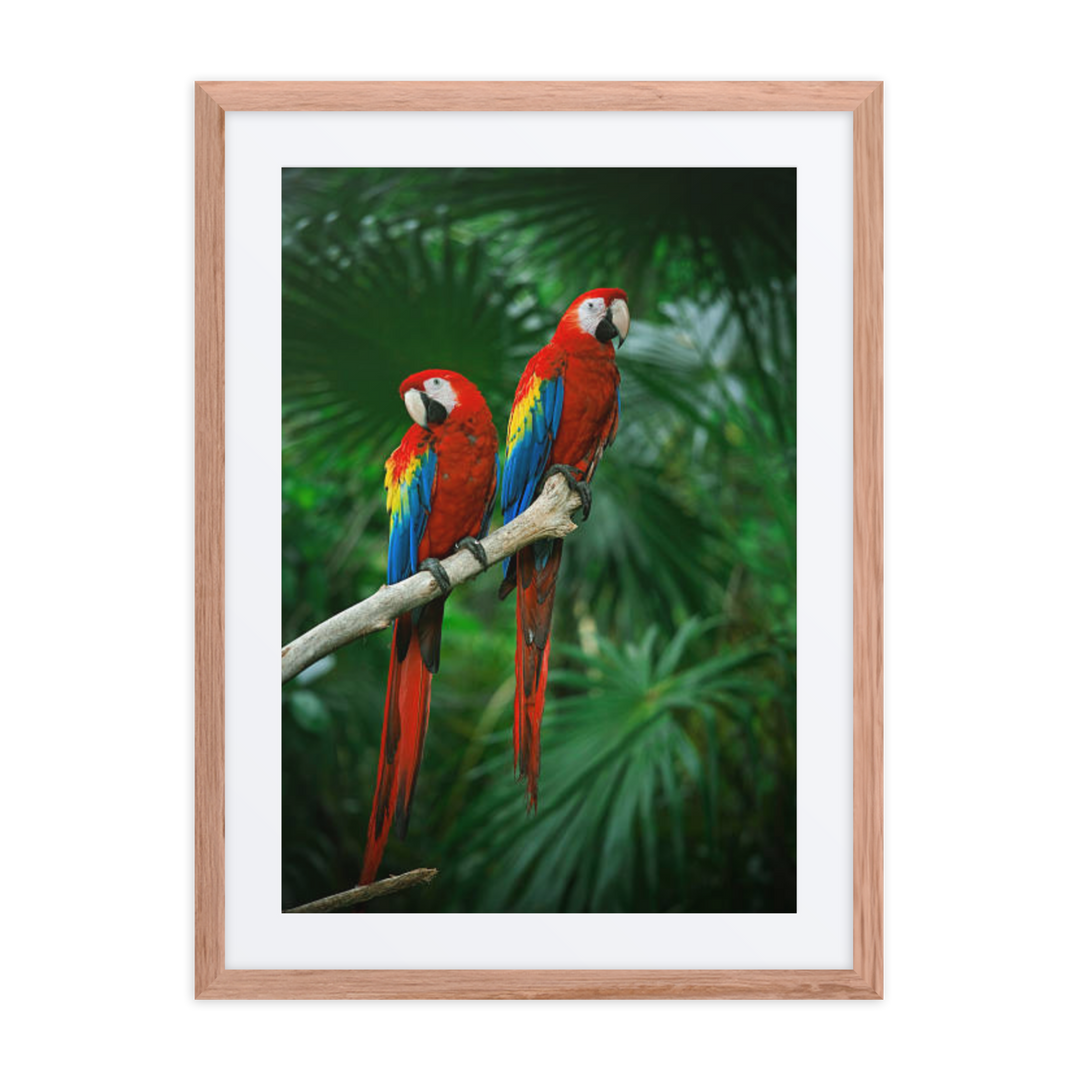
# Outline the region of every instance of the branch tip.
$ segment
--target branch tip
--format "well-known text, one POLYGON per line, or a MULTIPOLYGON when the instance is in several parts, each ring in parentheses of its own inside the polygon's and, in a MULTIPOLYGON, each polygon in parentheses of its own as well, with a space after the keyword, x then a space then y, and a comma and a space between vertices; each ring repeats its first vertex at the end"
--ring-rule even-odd
POLYGON ((438 870, 434 868, 420 868, 398 875, 391 876, 367 885, 362 885, 288 910, 284 913, 330 913, 342 911, 360 904, 416 886, 429 884, 438 874, 438 870))

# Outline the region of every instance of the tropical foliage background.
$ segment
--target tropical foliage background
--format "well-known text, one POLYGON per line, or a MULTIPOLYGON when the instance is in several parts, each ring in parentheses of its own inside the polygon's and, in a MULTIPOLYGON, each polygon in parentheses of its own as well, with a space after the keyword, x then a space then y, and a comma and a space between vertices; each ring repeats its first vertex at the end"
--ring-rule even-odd
MULTIPOLYGON (((502 431, 518 377, 572 298, 593 286, 620 286, 629 292, 633 328, 617 358, 622 372, 622 428, 596 475, 593 516, 566 544, 556 609, 551 684, 545 718, 539 812, 529 817, 510 765, 515 632, 513 602, 498 603, 494 570, 456 591, 448 604, 428 740, 406 841, 391 839, 382 868, 387 874, 427 865, 441 869, 435 884, 378 901, 380 911, 786 912, 795 910, 796 681, 795 170, 603 169, 291 169, 283 172, 283 340, 282 641, 376 590, 386 577, 383 463, 409 423, 396 390, 404 376, 433 365, 462 371, 482 388, 502 431)), ((351 645, 283 688, 283 906, 292 906, 348 887, 357 881, 376 774, 389 644, 385 634, 351 645)))

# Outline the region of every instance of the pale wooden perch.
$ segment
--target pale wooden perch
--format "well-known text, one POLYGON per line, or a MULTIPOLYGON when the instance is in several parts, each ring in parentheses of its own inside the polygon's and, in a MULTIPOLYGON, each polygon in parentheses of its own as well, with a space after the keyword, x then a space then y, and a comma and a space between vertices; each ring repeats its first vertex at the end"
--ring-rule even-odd
MULTIPOLYGON (((397 617, 436 597, 439 589, 433 576, 425 570, 392 586, 385 586, 373 595, 312 628, 282 649, 282 683, 287 682, 319 659, 360 638, 390 626, 397 617)), ((561 474, 548 479, 542 492, 526 511, 481 541, 490 567, 497 567, 502 560, 539 539, 564 537, 576 529, 570 515, 581 506, 580 497, 570 489, 561 474)), ((483 572, 480 564, 467 550, 461 550, 441 562, 453 588, 483 572)))
POLYGON ((326 897, 286 911, 285 913, 330 913, 340 911, 374 899, 401 891, 412 886, 429 884, 437 875, 438 869, 422 868, 386 878, 367 885, 358 886, 344 892, 326 897))

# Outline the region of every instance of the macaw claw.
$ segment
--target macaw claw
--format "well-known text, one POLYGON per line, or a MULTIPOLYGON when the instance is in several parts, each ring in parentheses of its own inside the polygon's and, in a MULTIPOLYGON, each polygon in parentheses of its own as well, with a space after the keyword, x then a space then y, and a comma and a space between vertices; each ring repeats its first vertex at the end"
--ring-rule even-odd
POLYGON ((454 548, 455 552, 465 548, 476 560, 485 572, 488 568, 489 564, 485 549, 477 539, 471 536, 465 536, 456 543, 454 548))
POLYGON ((439 588, 441 596, 445 598, 452 590, 452 586, 449 578, 439 561, 433 558, 427 558, 420 563, 419 570, 425 570, 429 572, 435 580, 439 588))
POLYGON ((588 519, 591 509, 592 498, 589 484, 579 478, 576 470, 567 465, 557 464, 550 467, 543 476, 539 485, 541 490, 552 475, 562 475, 566 481, 568 487, 578 495, 581 501, 582 517, 583 521, 588 519))

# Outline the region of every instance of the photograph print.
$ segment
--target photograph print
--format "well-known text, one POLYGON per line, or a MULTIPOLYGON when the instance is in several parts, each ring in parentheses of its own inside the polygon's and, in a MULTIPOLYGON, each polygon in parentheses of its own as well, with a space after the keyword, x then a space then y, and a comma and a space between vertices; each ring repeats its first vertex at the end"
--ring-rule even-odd
POLYGON ((293 168, 282 172, 282 646, 387 587, 422 575, 431 597, 303 668, 282 685, 282 911, 298 909, 363 885, 377 889, 319 909, 350 913, 793 913, 796 909, 796 179, 795 169, 536 169, 293 168), (498 559, 486 548, 524 535, 550 494, 573 505, 573 530, 532 539, 498 559), (453 588, 443 563, 456 554, 471 576, 453 588))

